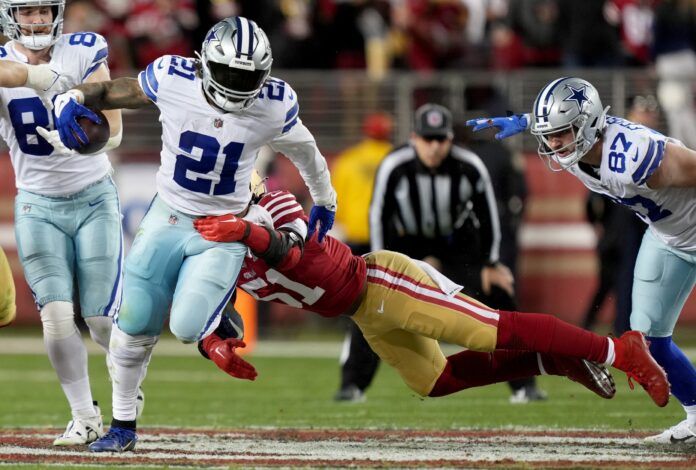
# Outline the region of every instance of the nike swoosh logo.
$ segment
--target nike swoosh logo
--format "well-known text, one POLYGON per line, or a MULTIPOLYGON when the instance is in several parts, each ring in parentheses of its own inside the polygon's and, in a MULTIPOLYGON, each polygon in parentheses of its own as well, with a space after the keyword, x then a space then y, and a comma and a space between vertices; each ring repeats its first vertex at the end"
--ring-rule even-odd
POLYGON ((638 148, 636 148, 635 157, 633 158, 632 159, 633 162, 636 162, 637 161, 639 157, 639 153, 638 148))
POLYGON ((93 207, 104 202, 104 199, 102 199, 92 202, 90 202, 88 203, 90 207, 93 207))
POLYGON ((674 444, 681 443, 682 443, 690 439, 692 439, 696 438, 696 436, 692 436, 694 435, 690 436, 687 436, 683 438, 675 438, 674 436, 670 436, 670 442, 674 444))

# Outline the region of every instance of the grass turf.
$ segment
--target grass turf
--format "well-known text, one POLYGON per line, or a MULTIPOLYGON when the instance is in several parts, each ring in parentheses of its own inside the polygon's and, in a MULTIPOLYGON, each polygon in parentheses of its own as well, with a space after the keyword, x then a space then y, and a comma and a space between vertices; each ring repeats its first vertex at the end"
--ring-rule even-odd
MULTIPOLYGON (((293 427, 378 428, 446 429, 471 427, 482 428, 517 426, 547 428, 590 428, 610 430, 661 430, 683 419, 683 410, 673 398, 666 409, 657 408, 640 387, 630 392, 624 375, 615 370, 618 392, 614 400, 604 400, 565 378, 541 377, 540 384, 549 394, 549 401, 525 405, 508 404, 509 392, 505 384, 467 390, 448 397, 423 400, 408 389, 393 370, 383 364, 365 403, 334 403, 331 398, 338 384, 337 359, 320 358, 250 357, 260 374, 255 383, 234 379, 217 370, 212 362, 196 357, 158 356, 156 350, 144 386, 146 397, 146 411, 138 426, 214 427, 227 428, 255 426, 293 427)), ((48 426, 63 427, 69 419, 68 407, 46 356, 3 354, 0 363, 0 381, 3 385, 3 398, 0 402, 0 427, 48 426)), ((90 372, 94 396, 99 400, 106 422, 111 418, 110 387, 102 356, 90 355, 90 372)))

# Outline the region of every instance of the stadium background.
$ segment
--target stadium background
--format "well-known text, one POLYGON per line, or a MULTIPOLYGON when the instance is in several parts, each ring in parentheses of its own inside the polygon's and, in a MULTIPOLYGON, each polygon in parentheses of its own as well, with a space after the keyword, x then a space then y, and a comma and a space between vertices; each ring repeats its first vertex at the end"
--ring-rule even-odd
MULTIPOLYGON (((612 114, 622 116, 632 96, 656 94, 657 78, 650 53, 661 49, 653 40, 659 8, 680 2, 629 0, 571 2, 548 0, 333 1, 272 1, 106 0, 86 1, 69 1, 64 32, 87 30, 104 33, 110 45, 110 62, 113 76, 133 76, 150 61, 167 52, 191 57, 205 31, 217 18, 237 13, 252 17, 267 31, 274 49, 273 75, 291 83, 299 95, 302 118, 331 164, 333 156, 361 139, 361 121, 367 113, 383 109, 395 117, 394 143, 407 141, 414 108, 430 100, 449 106, 459 126, 470 117, 528 110, 540 87, 553 78, 568 74, 567 64, 583 66, 571 72, 594 83, 612 114), (591 23, 594 35, 611 39, 589 56, 573 35, 591 23), (521 10, 534 12, 537 29, 531 31, 521 10)), ((506 143, 523 158, 529 193, 521 234, 518 285, 521 310, 549 312, 578 323, 596 286, 595 233, 584 217, 586 189, 568 173, 552 174, 536 155, 533 139, 517 137, 506 143)), ((111 156, 121 197, 128 244, 154 192, 154 175, 159 161, 160 127, 155 106, 135 112, 124 111, 124 142, 111 156)), ((9 257, 17 285, 18 325, 39 325, 39 320, 17 259, 13 230, 14 176, 6 149, 0 158, 0 243, 9 257)), ((259 335, 292 335, 302 330, 341 330, 341 325, 274 304, 260 308, 259 335)), ((270 186, 291 189, 309 208, 310 200, 297 171, 282 157, 274 159, 270 186)), ((682 314, 681 323, 696 323, 696 301, 691 298, 682 314)), ((611 302, 603 308, 602 319, 607 322, 612 306, 611 302)), ((659 130, 668 132, 664 119, 659 130)), ((351 201, 339 201, 339 208, 351 201)))

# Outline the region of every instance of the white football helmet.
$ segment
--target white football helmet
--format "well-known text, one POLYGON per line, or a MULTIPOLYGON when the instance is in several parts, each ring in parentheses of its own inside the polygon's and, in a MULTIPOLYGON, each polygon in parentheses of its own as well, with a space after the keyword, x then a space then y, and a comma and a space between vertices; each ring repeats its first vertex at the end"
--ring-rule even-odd
POLYGON ((263 30, 257 26, 255 22, 239 16, 233 16, 220 21, 210 29, 203 43, 200 55, 204 91, 210 100, 218 107, 227 112, 238 112, 247 109, 253 104, 270 72, 273 59, 269 40, 263 30))
POLYGON ((606 126, 606 118, 609 107, 603 108, 599 95, 595 87, 588 82, 579 78, 564 77, 555 80, 546 85, 537 96, 531 115, 531 132, 537 139, 539 144, 538 151, 539 155, 547 158, 548 166, 554 171, 560 171, 566 169, 576 163, 588 152, 601 136, 606 126), (549 144, 548 135, 569 129, 573 132, 573 140, 568 144, 557 150, 552 150, 549 144), (561 154, 571 149, 569 154, 561 156, 561 154))
POLYGON ((63 19, 65 7, 65 0, 0 0, 0 21, 5 36, 20 43, 27 48, 34 50, 41 50, 51 46, 57 41, 62 33, 63 25, 63 19), (53 18, 51 23, 39 24, 20 24, 17 18, 17 13, 20 8, 26 8, 29 7, 50 7, 53 14, 53 18), (37 28, 50 28, 50 32, 34 33, 37 28))

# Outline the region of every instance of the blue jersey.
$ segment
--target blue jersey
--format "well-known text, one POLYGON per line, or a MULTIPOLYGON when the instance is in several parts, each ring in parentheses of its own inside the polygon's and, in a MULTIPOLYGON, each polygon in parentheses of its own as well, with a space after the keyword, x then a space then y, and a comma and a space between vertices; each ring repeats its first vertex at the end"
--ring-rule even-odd
POLYGON ((603 135, 601 164, 597 174, 591 175, 575 163, 568 170, 584 183, 586 187, 595 192, 607 195, 616 202, 627 206, 649 225, 651 231, 661 240, 669 246, 688 251, 696 250, 696 188, 670 188, 652 189, 648 187, 647 181, 660 166, 667 142, 682 145, 679 141, 667 137, 651 129, 620 118, 609 116, 607 120, 607 127, 603 135))

